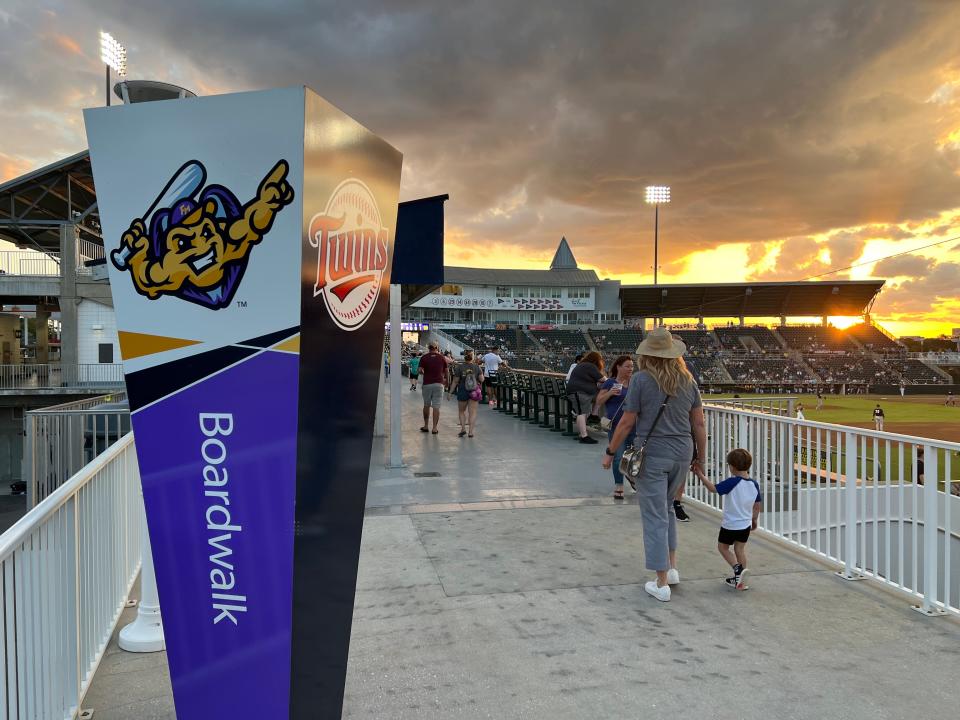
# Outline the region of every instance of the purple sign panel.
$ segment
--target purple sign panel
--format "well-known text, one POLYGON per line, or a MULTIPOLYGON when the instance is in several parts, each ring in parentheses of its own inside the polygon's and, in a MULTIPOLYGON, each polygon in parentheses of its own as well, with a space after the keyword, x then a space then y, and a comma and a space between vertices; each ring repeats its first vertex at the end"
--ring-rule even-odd
POLYGON ((180 719, 340 717, 382 340, 401 160, 396 150, 303 87, 91 110, 85 115, 156 572, 176 709, 180 719), (347 408, 343 413, 319 413, 338 422, 316 417, 317 408, 347 408))

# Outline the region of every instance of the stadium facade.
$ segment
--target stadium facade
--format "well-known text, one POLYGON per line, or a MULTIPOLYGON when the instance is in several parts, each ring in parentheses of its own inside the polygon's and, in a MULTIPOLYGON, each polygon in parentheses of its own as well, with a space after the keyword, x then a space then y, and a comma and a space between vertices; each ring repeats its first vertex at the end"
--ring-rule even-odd
POLYGON ((444 266, 444 285, 413 302, 404 312, 404 320, 416 322, 432 322, 436 327, 453 329, 490 328, 506 325, 515 326, 568 325, 616 325, 622 322, 620 303, 620 280, 601 280, 594 270, 580 269, 566 239, 562 238, 548 270, 486 269, 444 266))

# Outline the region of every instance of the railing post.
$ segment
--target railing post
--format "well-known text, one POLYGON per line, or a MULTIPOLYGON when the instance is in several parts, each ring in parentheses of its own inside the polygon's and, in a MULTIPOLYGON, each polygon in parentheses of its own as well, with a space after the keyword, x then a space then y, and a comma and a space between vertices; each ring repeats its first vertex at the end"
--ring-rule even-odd
MULTIPOLYGON (((939 479, 937 449, 925 444, 924 449, 923 527, 923 552, 924 556, 922 577, 923 595, 920 607, 915 605, 914 609, 927 616, 941 616, 947 613, 936 605, 939 587, 939 479)), ((918 522, 919 514, 914 511, 914 522, 918 522)), ((950 538, 946 537, 944 542, 950 542, 950 538)), ((950 502, 948 493, 946 502, 950 502)))
POLYGON ((835 573, 840 577, 846 580, 861 580, 865 577, 854 569, 857 552, 857 472, 858 464, 856 435, 848 432, 845 436, 844 467, 843 475, 845 480, 844 494, 846 503, 845 521, 844 558, 844 570, 835 573))
POLYGON ((118 643, 121 649, 131 652, 141 653, 162 651, 165 647, 165 642, 154 567, 147 523, 143 501, 141 496, 139 512, 141 527, 141 595, 136 619, 120 631, 118 643))

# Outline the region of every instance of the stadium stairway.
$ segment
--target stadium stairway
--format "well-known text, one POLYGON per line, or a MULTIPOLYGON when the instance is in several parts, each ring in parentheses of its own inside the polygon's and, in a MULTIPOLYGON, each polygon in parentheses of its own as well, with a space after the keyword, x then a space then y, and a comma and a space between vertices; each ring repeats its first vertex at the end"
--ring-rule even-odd
POLYGON ((588 348, 592 351, 600 352, 599 348, 598 348, 590 334, 588 329, 583 329, 581 331, 585 338, 586 343, 588 348))
POLYGON ((780 335, 778 327, 773 327, 773 325, 770 329, 773 336, 780 344, 787 351, 789 348, 787 341, 780 335))

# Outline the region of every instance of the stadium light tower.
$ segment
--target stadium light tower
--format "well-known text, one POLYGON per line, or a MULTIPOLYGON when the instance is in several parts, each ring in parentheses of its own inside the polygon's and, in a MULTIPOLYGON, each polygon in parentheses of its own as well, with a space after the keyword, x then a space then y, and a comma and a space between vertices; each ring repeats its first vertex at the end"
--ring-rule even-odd
POLYGON ((108 33, 100 30, 100 44, 101 58, 106 66, 106 105, 111 106, 111 68, 115 71, 119 77, 123 78, 126 74, 126 49, 108 33))
POLYGON ((658 285, 658 213, 660 205, 669 203, 671 198, 670 195, 671 190, 669 186, 647 186, 645 199, 646 203, 654 205, 655 209, 655 235, 654 258, 654 285, 658 285))

